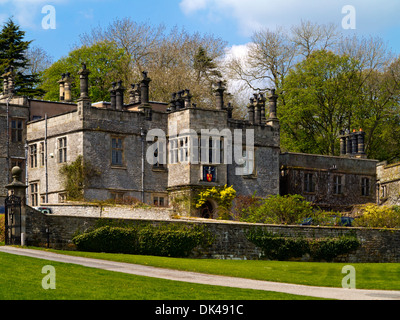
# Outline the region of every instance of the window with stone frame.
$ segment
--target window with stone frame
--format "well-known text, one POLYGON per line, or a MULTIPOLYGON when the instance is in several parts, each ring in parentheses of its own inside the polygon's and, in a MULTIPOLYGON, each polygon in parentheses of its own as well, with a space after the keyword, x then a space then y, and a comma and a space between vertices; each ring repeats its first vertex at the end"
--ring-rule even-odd
POLYGON ((334 194, 339 195, 343 194, 344 184, 343 185, 344 179, 344 177, 340 175, 334 175, 333 180, 334 180, 333 187, 334 194))
POLYGON ((244 175, 254 175, 256 174, 255 159, 255 150, 253 149, 247 149, 243 150, 243 157, 245 161, 244 171, 244 175))
POLYGON ((67 162, 67 138, 65 137, 61 138, 59 138, 57 143, 58 145, 58 161, 59 163, 63 163, 67 162))
POLYGON ((37 144, 33 144, 29 146, 30 164, 30 168, 37 168, 38 164, 37 153, 37 144))
POLYGON ((164 168, 164 167, 166 164, 166 152, 165 150, 166 146, 165 142, 159 141, 157 140, 156 142, 157 146, 155 151, 154 152, 154 158, 158 160, 157 161, 153 166, 155 168, 164 168))
POLYGON ((39 145, 40 161, 40 166, 43 167, 45 166, 45 146, 44 142, 41 142, 39 145))
POLYGON ((170 164, 177 164, 178 162, 178 139, 170 139, 169 144, 169 160, 170 164))
POLYGON ((199 149, 200 163, 205 164, 221 164, 224 159, 223 149, 224 141, 220 136, 208 136, 206 135, 199 138, 199 149))
POLYGON ((361 180, 361 195, 364 196, 370 196, 370 179, 365 177, 364 176, 361 180))
POLYGON ((24 120, 20 119, 16 119, 12 118, 10 122, 11 136, 11 142, 22 142, 23 138, 24 122, 24 120))
POLYGON ((304 173, 304 192, 309 193, 311 193, 315 192, 315 188, 314 175, 313 173, 304 173))
POLYGON ((36 181, 35 183, 31 183, 29 186, 30 194, 30 203, 32 207, 38 206, 39 204, 39 185, 36 181))
POLYGON ((123 166, 124 156, 124 151, 123 138, 119 137, 112 137, 112 151, 111 158, 112 156, 111 163, 114 166, 123 166))
POLYGON ((165 196, 157 195, 153 195, 152 197, 153 201, 153 205, 159 207, 166 207, 167 205, 167 201, 165 196))

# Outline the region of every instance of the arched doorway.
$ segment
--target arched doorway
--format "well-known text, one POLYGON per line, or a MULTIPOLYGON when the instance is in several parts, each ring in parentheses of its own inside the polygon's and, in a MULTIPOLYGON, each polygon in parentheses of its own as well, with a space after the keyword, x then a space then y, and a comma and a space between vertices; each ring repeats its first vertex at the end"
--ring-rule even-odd
POLYGON ((200 209, 200 217, 203 218, 209 219, 213 219, 214 211, 214 206, 211 201, 206 201, 200 209))

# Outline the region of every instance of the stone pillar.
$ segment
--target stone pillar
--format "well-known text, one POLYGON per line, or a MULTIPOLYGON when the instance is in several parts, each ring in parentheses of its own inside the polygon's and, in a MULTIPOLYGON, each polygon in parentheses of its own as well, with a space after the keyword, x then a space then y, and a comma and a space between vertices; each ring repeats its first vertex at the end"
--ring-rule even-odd
POLYGON ((21 200, 21 222, 20 220, 21 226, 21 233, 27 234, 26 233, 26 192, 27 186, 22 182, 21 181, 22 169, 19 167, 14 167, 11 171, 13 180, 9 185, 5 186, 8 191, 9 196, 13 195, 19 197, 21 200))

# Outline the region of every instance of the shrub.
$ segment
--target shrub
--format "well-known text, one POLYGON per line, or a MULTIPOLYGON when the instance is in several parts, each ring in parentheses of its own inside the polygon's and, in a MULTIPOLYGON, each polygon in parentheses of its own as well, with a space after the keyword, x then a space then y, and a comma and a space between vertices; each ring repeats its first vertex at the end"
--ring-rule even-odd
POLYGON ((351 252, 355 250, 360 246, 360 242, 355 237, 347 236, 342 236, 338 238, 324 238, 316 239, 310 242, 310 254, 313 259, 318 260, 324 260, 329 262, 341 254, 345 254, 351 252))
POLYGON ((310 239, 299 237, 290 237, 273 234, 265 232, 261 229, 257 229, 249 232, 247 235, 247 239, 258 247, 262 249, 264 258, 265 257, 272 260, 286 260, 295 258, 299 258, 308 253, 312 259, 316 261, 331 261, 339 255, 349 253, 357 249, 360 244, 359 240, 353 236, 343 236, 336 238, 326 238, 310 239))
POLYGON ((136 245, 137 231, 134 229, 122 228, 118 227, 104 226, 93 231, 79 235, 73 238, 73 243, 77 246, 78 250, 84 251, 95 252, 122 253, 129 253, 131 254, 136 253, 137 243, 136 245))
POLYGON ((360 212, 361 216, 354 220, 354 226, 362 227, 381 228, 400 228, 400 206, 380 206, 373 204, 369 204, 362 206, 360 212))
POLYGON ((155 227, 151 225, 123 227, 109 226, 104 226, 94 230, 75 237, 73 241, 76 245, 78 250, 87 251, 117 253, 180 257, 185 257, 190 255, 194 248, 198 246, 202 246, 206 247, 212 243, 212 238, 208 232, 202 227, 184 227, 171 225, 155 227))
POLYGON ((285 260, 291 258, 297 258, 301 257, 308 252, 308 244, 306 240, 302 238, 295 238, 279 236, 273 234, 265 233, 259 230, 254 232, 250 232, 247 236, 248 240, 263 250, 263 255, 267 258, 273 260, 285 260))
POLYGON ((311 203, 307 202, 301 195, 292 195, 282 196, 278 195, 276 196, 271 196, 254 203, 254 205, 242 211, 241 221, 253 223, 282 224, 298 224, 306 218, 312 216, 313 210, 311 203))

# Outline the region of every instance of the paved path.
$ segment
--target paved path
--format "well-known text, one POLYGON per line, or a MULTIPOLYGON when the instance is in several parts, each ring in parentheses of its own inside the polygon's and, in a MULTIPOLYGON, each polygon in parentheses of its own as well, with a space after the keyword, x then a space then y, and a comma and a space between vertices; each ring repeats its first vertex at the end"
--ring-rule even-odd
POLYGON ((193 283, 223 286, 239 288, 261 290, 278 292, 315 297, 344 300, 400 300, 400 291, 367 290, 318 287, 280 283, 231 277, 225 276, 211 275, 199 273, 166 269, 140 265, 103 260, 71 256, 53 253, 44 251, 1 246, 0 252, 37 258, 47 260, 80 265, 95 268, 131 274, 193 283))

